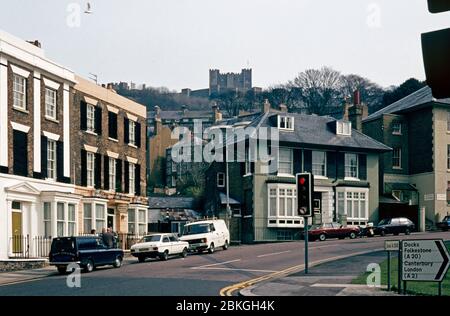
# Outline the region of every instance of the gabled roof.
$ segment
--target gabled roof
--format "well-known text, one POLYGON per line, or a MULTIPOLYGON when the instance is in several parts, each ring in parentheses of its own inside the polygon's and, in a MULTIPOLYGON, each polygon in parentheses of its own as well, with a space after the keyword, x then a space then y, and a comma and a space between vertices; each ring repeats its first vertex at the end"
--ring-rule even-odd
POLYGON ((446 99, 436 99, 433 97, 431 87, 426 86, 421 89, 394 103, 372 114, 362 121, 366 122, 374 120, 380 117, 385 114, 390 114, 407 112, 418 108, 424 106, 433 102, 450 105, 450 98, 446 99))

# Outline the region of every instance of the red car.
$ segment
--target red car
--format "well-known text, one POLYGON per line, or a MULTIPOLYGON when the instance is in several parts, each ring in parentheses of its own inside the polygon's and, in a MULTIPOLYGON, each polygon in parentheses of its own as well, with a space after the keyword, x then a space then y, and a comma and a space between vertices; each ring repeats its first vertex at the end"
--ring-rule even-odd
POLYGON ((354 239, 359 235, 360 231, 359 227, 353 226, 348 226, 344 227, 344 226, 338 223, 327 223, 325 224, 317 225, 313 225, 308 232, 308 236, 310 240, 317 240, 324 241, 328 238, 336 238, 343 239, 347 237, 354 239))

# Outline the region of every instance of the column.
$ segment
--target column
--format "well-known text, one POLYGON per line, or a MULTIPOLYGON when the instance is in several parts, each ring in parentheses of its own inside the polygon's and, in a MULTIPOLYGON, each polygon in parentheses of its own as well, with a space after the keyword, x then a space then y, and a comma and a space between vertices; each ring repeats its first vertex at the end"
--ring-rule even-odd
POLYGON ((0 193, 0 209, 1 207, 0 216, 0 260, 3 260, 8 258, 8 245, 9 237, 8 226, 9 212, 10 208, 8 207, 9 203, 4 197, 5 196, 0 193))
POLYGON ((6 238, 7 248, 7 252, 8 258, 12 251, 12 244, 10 239, 12 238, 12 200, 7 200, 7 207, 5 211, 6 211, 7 221, 6 238))
POLYGON ((39 235, 41 222, 38 215, 38 211, 37 204, 33 201, 29 207, 28 214, 29 214, 28 219, 30 221, 29 226, 29 232, 30 238, 29 243, 30 241, 30 256, 38 256, 36 246, 35 238, 39 235))
POLYGON ((34 74, 34 85, 33 89, 34 93, 34 117, 33 123, 34 135, 33 144, 34 150, 33 159, 33 171, 37 173, 41 173, 41 79, 40 81, 41 75, 39 72, 35 71, 34 74))
POLYGON ((69 101, 70 103, 69 94, 69 85, 64 83, 63 100, 63 129, 64 135, 63 139, 64 145, 64 177, 70 178, 70 158, 71 160, 70 151, 70 116, 69 101))
POLYGON ((51 228, 52 236, 53 238, 57 237, 57 203, 58 202, 55 201, 51 202, 51 228))
POLYGON ((8 104, 7 69, 7 65, 8 61, 2 56, 0 56, 0 166, 8 167, 8 104))

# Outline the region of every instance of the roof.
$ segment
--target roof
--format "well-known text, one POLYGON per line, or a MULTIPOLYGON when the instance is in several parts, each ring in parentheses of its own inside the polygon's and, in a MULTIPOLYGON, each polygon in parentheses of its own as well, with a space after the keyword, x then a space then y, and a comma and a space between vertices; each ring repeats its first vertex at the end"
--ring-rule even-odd
POLYGON ((149 200, 149 208, 152 209, 194 209, 195 207, 195 199, 190 197, 150 197, 149 200))
POLYGON ((146 110, 146 106, 133 101, 120 95, 113 91, 109 89, 104 88, 96 84, 81 77, 77 76, 76 77, 78 84, 75 85, 74 89, 88 95, 92 98, 100 100, 110 105, 118 107, 141 117, 146 118, 147 114, 146 110))
MULTIPOLYGON (((212 119, 213 115, 213 111, 188 111, 184 112, 182 110, 178 111, 161 111, 160 114, 162 120, 180 120, 189 118, 192 119, 212 119)), ((157 112, 153 111, 149 111, 148 114, 148 119, 154 119, 157 112)))
MULTIPOLYGON (((219 194, 220 200, 222 205, 225 204, 227 204, 227 198, 226 194, 225 194, 221 192, 219 194)), ((229 200, 229 204, 232 205, 238 205, 242 204, 238 201, 230 197, 229 200)))
POLYGON ((251 116, 255 119, 248 125, 258 129, 262 127, 277 127, 277 116, 282 115, 289 116, 294 118, 294 131, 287 131, 279 130, 279 141, 298 145, 302 147, 327 147, 351 149, 358 151, 371 151, 386 152, 392 150, 389 147, 356 130, 352 130, 352 136, 337 135, 330 125, 337 120, 330 117, 290 113, 269 112, 251 116))
POLYGON ((426 86, 421 89, 392 104, 372 114, 363 120, 365 122, 377 119, 378 118, 385 114, 390 114, 408 112, 431 103, 434 102, 443 104, 450 105, 450 98, 444 99, 436 99, 433 97, 431 88, 428 86, 426 86))

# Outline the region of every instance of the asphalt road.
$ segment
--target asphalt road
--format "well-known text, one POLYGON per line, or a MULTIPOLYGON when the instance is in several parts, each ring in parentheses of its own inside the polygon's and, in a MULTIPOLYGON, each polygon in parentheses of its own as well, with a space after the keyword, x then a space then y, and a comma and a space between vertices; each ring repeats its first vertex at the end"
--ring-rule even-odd
MULTIPOLYGON (((148 259, 146 263, 139 263, 133 258, 126 259, 122 268, 116 269, 107 267, 98 269, 90 274, 81 273, 81 288, 71 288, 66 285, 67 276, 53 275, 43 279, 10 285, 0 286, 0 296, 217 296, 225 288, 235 284, 265 276, 294 267, 291 272, 299 271, 304 263, 304 241, 282 243, 251 245, 245 245, 237 247, 231 247, 226 251, 220 250, 213 254, 191 255, 184 259, 174 258, 166 262, 148 259)), ((419 233, 409 236, 364 238, 352 240, 331 240, 324 242, 310 242, 309 255, 311 264, 324 260, 331 260, 375 250, 383 249, 385 240, 405 239, 437 238, 450 239, 450 233, 419 233)), ((230 289, 228 294, 233 294, 230 289)))

